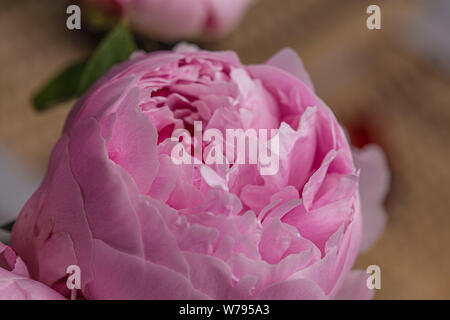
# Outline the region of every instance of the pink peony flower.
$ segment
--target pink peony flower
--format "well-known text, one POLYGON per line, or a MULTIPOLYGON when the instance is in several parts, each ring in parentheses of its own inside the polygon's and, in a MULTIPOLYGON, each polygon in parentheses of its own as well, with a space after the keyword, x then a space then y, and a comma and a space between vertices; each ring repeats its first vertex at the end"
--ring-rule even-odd
POLYGON ((199 51, 182 45, 174 51, 134 55, 130 61, 116 67, 94 85, 76 105, 67 119, 63 133, 52 153, 47 173, 42 184, 23 209, 13 229, 11 244, 28 265, 33 278, 53 287, 65 280, 67 265, 78 265, 81 270, 82 295, 88 299, 276 299, 371 298, 371 293, 365 285, 368 274, 351 270, 360 246, 362 224, 358 186, 358 174, 346 136, 329 108, 315 94, 310 80, 299 57, 290 49, 283 50, 264 65, 243 66, 234 52, 199 51), (177 129, 193 130, 194 121, 200 121, 205 129, 214 129, 225 134, 226 129, 274 129, 279 143, 278 154, 279 164, 277 174, 262 175, 260 164, 204 164, 209 155, 208 143, 193 140, 203 148, 203 164, 174 164, 172 149, 179 143, 170 138, 177 129))
POLYGON ((136 31, 140 33, 160 40, 171 41, 196 38, 201 36, 212 37, 220 37, 230 32, 239 22, 249 6, 251 0, 140 0, 79 0, 83 4, 92 5, 109 15, 120 15, 125 17, 136 31))
POLYGON ((11 248, 6 246, 0 242, 0 300, 59 300, 64 299, 59 293, 41 283, 31 279, 30 280, 27 268, 23 262, 14 252, 11 248))

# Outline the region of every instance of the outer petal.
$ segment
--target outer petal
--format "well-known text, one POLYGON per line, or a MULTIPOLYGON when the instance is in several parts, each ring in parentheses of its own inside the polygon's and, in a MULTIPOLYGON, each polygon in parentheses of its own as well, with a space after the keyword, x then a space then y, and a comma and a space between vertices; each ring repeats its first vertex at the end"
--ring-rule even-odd
POLYGON ((65 299, 55 291, 41 283, 30 279, 26 267, 23 262, 15 253, 11 248, 4 245, 0 241, 0 300, 50 300, 58 300, 65 299))
POLYGON ((209 298, 192 287, 187 278, 176 272, 170 269, 158 264, 143 260, 135 256, 121 252, 111 247, 99 240, 95 240, 95 248, 96 254, 93 262, 95 282, 90 284, 88 295, 94 297, 100 297, 103 299, 173 299, 177 300, 184 299, 207 299, 209 298))
POLYGON ((373 245, 384 231, 387 217, 383 204, 385 198, 389 189, 390 181, 390 175, 386 157, 382 149, 376 145, 369 145, 360 150, 354 149, 353 154, 356 167, 361 170, 359 183, 363 218, 363 233, 360 251, 365 252, 373 245))
POLYGON ((65 298, 52 289, 39 282, 20 276, 18 276, 13 273, 0 268, 0 300, 62 300, 65 298))
POLYGON ((73 176, 70 165, 68 145, 70 140, 65 134, 56 145, 51 156, 48 170, 45 178, 40 187, 26 204, 14 226, 11 240, 11 244, 14 249, 25 261, 33 278, 41 280, 40 275, 44 276, 49 286, 66 276, 66 267, 77 263, 83 271, 82 284, 90 280, 91 276, 89 271, 92 236, 84 213, 83 198, 78 185, 73 176), (49 247, 58 248, 58 252, 64 253, 64 258, 54 254, 50 260, 48 254, 53 250, 49 247))
POLYGON ((343 225, 329 238, 325 246, 324 254, 323 258, 307 268, 296 273, 290 278, 306 278, 312 280, 320 286, 329 298, 333 298, 341 287, 346 276, 351 269, 356 258, 359 246, 361 235, 361 220, 359 204, 355 204, 356 206, 353 219, 347 227, 343 225))
POLYGON ((219 259, 207 255, 192 253, 185 253, 185 255, 190 267, 190 272, 189 277, 192 284, 202 292, 214 299, 226 299, 229 295, 231 293, 233 285, 231 268, 219 259))
POLYGON ((339 300, 368 300, 372 299, 374 293, 373 290, 368 289, 367 284, 368 274, 362 270, 355 270, 351 271, 345 280, 343 286, 337 294, 335 298, 339 300))
POLYGON ((327 298, 319 286, 314 283, 314 282, 307 279, 299 279, 295 280, 289 280, 275 284, 261 291, 254 299, 269 300, 323 300, 327 298))
POLYGON ((272 57, 265 64, 277 67, 293 75, 303 82, 312 90, 314 90, 314 86, 308 73, 305 68, 301 59, 297 52, 291 48, 288 47, 281 50, 272 57))

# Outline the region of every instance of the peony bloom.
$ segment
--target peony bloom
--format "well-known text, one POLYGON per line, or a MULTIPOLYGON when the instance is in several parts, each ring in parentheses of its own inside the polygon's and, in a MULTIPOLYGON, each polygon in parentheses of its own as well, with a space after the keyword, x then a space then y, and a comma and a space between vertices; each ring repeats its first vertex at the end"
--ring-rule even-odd
POLYGON ((179 40, 192 39, 203 36, 210 37, 220 37, 230 32, 239 22, 249 6, 251 0, 140 0, 79 0, 81 4, 99 10, 107 15, 115 15, 125 17, 136 31, 142 34, 159 40, 168 41, 175 41, 179 40))
POLYGON ((23 262, 14 252, 11 248, 6 246, 0 242, 0 300, 57 300, 64 299, 60 294, 43 284, 29 278, 29 276, 27 268, 23 262))
POLYGON ((300 299, 371 298, 371 293, 365 286, 367 273, 351 270, 360 246, 362 222, 358 184, 359 171, 355 168, 350 147, 345 135, 332 112, 315 94, 310 80, 299 57, 290 49, 283 50, 264 65, 243 66, 235 53, 198 51, 190 47, 180 46, 174 51, 135 55, 127 62, 114 68, 93 86, 75 106, 68 118, 62 136, 52 152, 47 173, 42 184, 23 209, 13 229, 11 244, 28 265, 33 278, 53 287, 65 281, 67 265, 78 265, 81 270, 81 292, 86 299, 300 299), (178 142, 171 137, 178 129, 192 131, 196 120, 205 128, 224 133, 228 129, 265 129, 276 130, 270 139, 277 139, 278 171, 274 174, 261 174, 261 164, 204 164, 212 152, 207 142, 195 140, 191 143, 202 146, 203 156, 200 162, 175 164, 172 151, 178 142))

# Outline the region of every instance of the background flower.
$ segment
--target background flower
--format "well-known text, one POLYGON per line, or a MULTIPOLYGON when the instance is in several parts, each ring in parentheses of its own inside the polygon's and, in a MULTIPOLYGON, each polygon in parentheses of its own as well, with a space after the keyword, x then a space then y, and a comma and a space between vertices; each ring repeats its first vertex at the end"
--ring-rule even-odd
MULTIPOLYGON (((151 38, 170 42, 179 40, 192 39, 202 36, 207 37, 219 37, 224 35, 231 31, 239 22, 250 4, 250 0, 134 0, 80 0, 82 4, 86 5, 91 10, 101 11, 105 16, 121 16, 125 17, 136 31, 151 38)), ((99 14, 91 15, 91 21, 93 22, 99 14)))
POLYGON ((361 217, 358 187, 358 175, 346 137, 331 111, 314 93, 300 58, 290 49, 283 50, 264 65, 244 66, 233 52, 207 52, 181 46, 174 52, 138 53, 97 82, 73 109, 67 120, 63 135, 53 151, 46 176, 40 188, 27 203, 14 227, 11 243, 28 264, 33 277, 51 286, 64 281, 66 266, 78 264, 82 272, 82 293, 87 299, 204 299, 322 299, 335 297, 342 288, 354 298, 369 298, 372 292, 361 289, 367 275, 363 273, 350 273, 351 279, 345 282, 358 252, 361 235, 361 217), (280 171, 274 176, 261 176, 257 165, 176 165, 169 159, 174 142, 169 139, 176 128, 192 129, 193 120, 202 121, 205 129, 250 128, 278 129, 280 145, 280 171))

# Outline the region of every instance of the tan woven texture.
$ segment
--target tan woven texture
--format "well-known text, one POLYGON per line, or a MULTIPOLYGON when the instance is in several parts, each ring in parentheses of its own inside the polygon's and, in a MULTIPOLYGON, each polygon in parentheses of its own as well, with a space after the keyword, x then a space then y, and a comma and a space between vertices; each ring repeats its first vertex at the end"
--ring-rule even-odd
MULTIPOLYGON (((244 63, 261 63, 284 46, 291 46, 299 52, 314 81, 317 93, 327 102, 342 123, 352 131, 352 127, 365 127, 371 139, 383 146, 388 156, 392 172, 391 192, 386 202, 389 218, 386 232, 374 248, 357 260, 357 267, 365 269, 368 265, 375 264, 381 266, 382 288, 376 292, 376 299, 450 299, 450 161, 450 79, 438 67, 411 52, 402 42, 413 19, 421 16, 423 1, 405 0, 385 1, 345 0, 255 0, 246 18, 232 35, 217 42, 204 45, 209 49, 231 49, 237 51, 244 63), (370 31, 365 26, 367 5, 377 3, 382 7, 382 30, 370 31)), ((52 147, 58 138, 65 118, 73 102, 39 115, 31 109, 30 96, 56 71, 78 58, 86 56, 95 46, 96 40, 82 31, 69 31, 65 27, 67 1, 59 0, 0 0, 0 142, 7 145, 32 165, 44 170, 52 147)))

